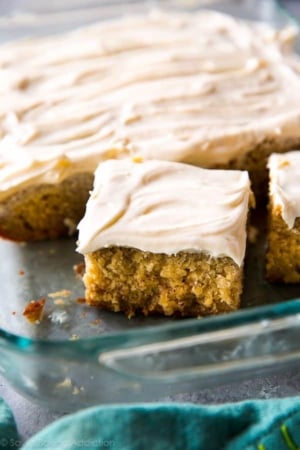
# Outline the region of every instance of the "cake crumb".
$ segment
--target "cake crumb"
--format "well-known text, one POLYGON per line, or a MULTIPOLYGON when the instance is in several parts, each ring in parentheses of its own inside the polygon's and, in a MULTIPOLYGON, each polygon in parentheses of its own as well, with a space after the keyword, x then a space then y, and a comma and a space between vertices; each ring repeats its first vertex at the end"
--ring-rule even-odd
POLYGON ((278 167, 281 168, 288 167, 290 164, 291 163, 287 160, 283 160, 279 165, 278 167))
POLYGON ((97 324, 101 323, 101 319, 96 319, 90 323, 92 324, 90 325, 99 325, 97 324))
POLYGON ((274 205, 273 210, 273 211, 276 216, 281 216, 282 214, 282 206, 280 205, 274 205))
POLYGON ((248 240, 251 244, 255 244, 257 241, 258 236, 259 232, 259 229, 257 227, 250 225, 247 231, 247 234, 248 240))
POLYGON ((12 311, 12 315, 16 315, 16 311, 12 311))
POLYGON ((63 306, 65 305, 65 301, 61 298, 57 298, 59 299, 55 299, 54 302, 56 305, 63 306))
POLYGON ((143 162, 143 158, 141 156, 137 155, 132 157, 132 161, 135 163, 139 163, 143 162))
POLYGON ((80 304, 85 304, 86 303, 86 299, 82 297, 78 297, 76 300, 77 303, 80 304))
POLYGON ((82 261, 81 263, 73 265, 73 270, 78 277, 82 278, 83 274, 84 276, 85 265, 82 261))
POLYGON ((76 387, 73 388, 72 395, 78 395, 80 393, 80 389, 79 391, 78 387, 74 386, 76 387))
POLYGON ((25 271, 23 270, 19 270, 19 275, 21 276, 25 275, 25 271))
POLYGON ((69 297, 72 293, 72 291, 64 289, 65 290, 57 291, 52 293, 48 293, 48 296, 51 298, 65 297, 69 297))
POLYGON ((24 310, 22 314, 30 323, 36 324, 40 323, 41 320, 43 315, 44 307, 46 302, 46 298, 42 296, 42 298, 36 300, 32 300, 26 305, 24 310))
POLYGON ((75 334, 73 334, 70 338, 69 340, 73 341, 78 340, 79 340, 79 336, 75 334))
POLYGON ((72 388, 72 382, 70 378, 69 377, 65 378, 62 382, 56 384, 56 387, 59 388, 72 388))
POLYGON ((68 230, 68 235, 71 236, 74 234, 75 234, 77 227, 77 223, 73 220, 69 218, 65 218, 63 222, 66 227, 68 230))

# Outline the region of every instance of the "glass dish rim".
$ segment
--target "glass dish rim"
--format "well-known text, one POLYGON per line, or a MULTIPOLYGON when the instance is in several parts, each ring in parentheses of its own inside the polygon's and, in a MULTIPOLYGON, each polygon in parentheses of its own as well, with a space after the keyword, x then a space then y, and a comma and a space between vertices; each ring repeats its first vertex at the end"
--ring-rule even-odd
MULTIPOLYGON (((45 350, 58 352, 62 349, 69 349, 74 356, 85 344, 96 345, 98 350, 108 341, 115 342, 116 345, 121 343, 125 337, 128 342, 140 343, 139 338, 144 337, 143 342, 147 342, 148 337, 149 338, 158 342, 165 333, 176 332, 186 335, 197 334, 224 329, 231 329, 233 330, 239 326, 250 324, 254 322, 288 317, 296 314, 300 314, 300 297, 269 305, 242 309, 222 315, 199 318, 188 318, 165 324, 146 326, 125 331, 111 332, 107 332, 96 337, 84 337, 74 341, 68 340, 50 340, 27 337, 4 330, 0 326, 0 348, 6 345, 12 350, 22 353, 29 353, 27 352, 39 353, 45 350)), ((269 0, 277 10, 280 16, 287 20, 287 24, 294 26, 300 34, 300 20, 295 17, 280 0, 269 0)), ((128 0, 123 3, 132 3, 128 0)))
POLYGON ((233 331, 239 327, 249 325, 253 323, 261 323, 278 319, 287 319, 291 316, 300 315, 300 297, 297 298, 265 306, 251 307, 225 314, 200 318, 180 319, 176 322, 161 325, 147 326, 140 328, 118 332, 108 332, 96 337, 86 337, 75 340, 49 340, 32 338, 19 335, 0 329, 0 349, 3 344, 7 344, 11 350, 23 353, 39 353, 45 350, 52 352, 57 355, 62 348, 69 351, 69 356, 75 356, 80 349, 95 348, 99 351, 108 347, 112 348, 118 346, 126 340, 126 344, 141 345, 150 342, 157 342, 180 338, 184 336, 188 336, 228 329, 232 329, 233 331), (177 332, 173 336, 171 332, 177 332))

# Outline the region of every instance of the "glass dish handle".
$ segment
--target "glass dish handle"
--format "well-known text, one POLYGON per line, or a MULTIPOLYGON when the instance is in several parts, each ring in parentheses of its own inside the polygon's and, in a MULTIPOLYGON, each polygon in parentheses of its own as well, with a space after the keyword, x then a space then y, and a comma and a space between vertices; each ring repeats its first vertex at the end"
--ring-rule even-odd
POLYGON ((182 382, 195 379, 234 374, 238 371, 250 373, 252 368, 256 374, 260 368, 264 373, 276 363, 277 368, 298 361, 300 356, 300 313, 281 317, 265 318, 244 324, 243 323, 227 329, 206 331, 183 337, 179 337, 123 349, 105 351, 99 355, 98 361, 101 365, 128 376, 150 381, 165 382, 182 382))

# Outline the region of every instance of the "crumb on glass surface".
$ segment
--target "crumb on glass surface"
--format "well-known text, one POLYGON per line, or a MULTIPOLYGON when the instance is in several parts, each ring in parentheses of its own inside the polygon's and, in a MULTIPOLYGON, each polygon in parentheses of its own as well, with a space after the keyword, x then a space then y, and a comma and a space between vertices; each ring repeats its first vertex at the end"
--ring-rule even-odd
POLYGON ((44 307, 46 302, 46 298, 42 297, 36 300, 31 300, 31 301, 27 303, 23 312, 23 316, 32 324, 36 324, 40 323, 41 320, 43 315, 44 307))

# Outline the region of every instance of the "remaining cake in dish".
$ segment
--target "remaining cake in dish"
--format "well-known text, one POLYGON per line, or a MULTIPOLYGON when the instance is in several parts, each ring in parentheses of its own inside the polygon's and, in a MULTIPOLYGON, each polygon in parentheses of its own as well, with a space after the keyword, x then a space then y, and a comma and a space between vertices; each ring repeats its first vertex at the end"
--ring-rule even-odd
POLYGON ((270 181, 269 188, 269 217, 268 246, 266 258, 266 268, 267 276, 270 281, 281 281, 289 283, 300 283, 300 151, 295 151, 280 155, 272 154, 269 160, 270 181))
POLYGON ((195 316, 230 311, 238 308, 242 289, 243 263, 246 241, 246 224, 251 190, 247 172, 203 169, 180 163, 153 160, 138 163, 130 160, 113 160, 101 163, 95 174, 94 188, 88 201, 85 215, 79 225, 78 252, 85 254, 86 272, 83 279, 86 287, 86 299, 89 304, 115 311, 124 311, 129 317, 138 312, 144 314, 161 313, 167 315, 195 316))
POLYGON ((191 14, 159 12, 106 22, 62 35, 3 44, 0 52, 0 236, 18 240, 53 238, 74 230, 76 222, 83 214, 88 192, 92 187, 93 173, 100 162, 107 159, 140 156, 145 159, 178 161, 209 168, 232 168, 249 170, 255 187, 265 176, 266 157, 273 151, 283 152, 300 144, 300 88, 299 63, 291 49, 293 32, 289 30, 276 31, 265 25, 237 20, 227 15, 205 10, 191 14))

